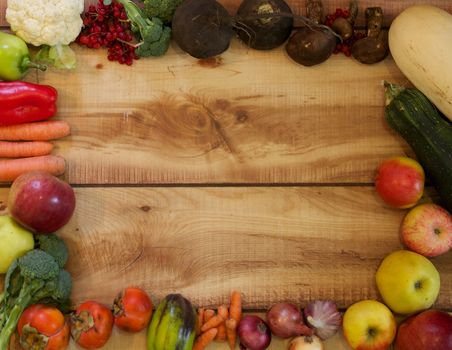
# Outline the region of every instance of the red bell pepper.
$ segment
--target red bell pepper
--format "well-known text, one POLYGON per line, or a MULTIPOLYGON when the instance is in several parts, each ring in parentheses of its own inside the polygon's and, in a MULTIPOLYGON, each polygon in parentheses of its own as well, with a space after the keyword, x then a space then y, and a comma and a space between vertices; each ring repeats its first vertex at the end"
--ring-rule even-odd
POLYGON ((0 82, 0 125, 11 125, 46 120, 52 117, 56 114, 56 110, 57 90, 51 86, 29 83, 20 81, 14 82, 0 82))

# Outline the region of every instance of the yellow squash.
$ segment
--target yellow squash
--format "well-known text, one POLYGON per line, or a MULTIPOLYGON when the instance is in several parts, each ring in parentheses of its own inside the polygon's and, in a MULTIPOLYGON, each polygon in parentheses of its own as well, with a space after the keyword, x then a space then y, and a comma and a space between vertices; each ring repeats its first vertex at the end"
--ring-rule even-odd
POLYGON ((451 68, 452 60, 452 15, 440 8, 429 5, 416 5, 407 8, 396 17, 390 26, 389 35, 389 47, 395 62, 399 68, 415 87, 425 94, 431 102, 452 121, 452 72, 451 68))

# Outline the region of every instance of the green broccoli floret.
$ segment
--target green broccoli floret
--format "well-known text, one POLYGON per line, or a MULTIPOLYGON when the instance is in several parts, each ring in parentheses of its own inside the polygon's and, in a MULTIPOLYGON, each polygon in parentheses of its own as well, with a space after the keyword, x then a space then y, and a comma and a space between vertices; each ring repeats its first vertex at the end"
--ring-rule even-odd
POLYGON ((37 247, 49 254, 57 261, 58 265, 62 268, 66 265, 68 258, 69 254, 68 249, 65 242, 59 237, 54 234, 48 235, 37 235, 36 238, 37 243, 37 247))
POLYGON ((149 17, 156 17, 162 20, 167 23, 171 22, 172 18, 177 7, 181 4, 183 0, 142 0, 144 3, 144 10, 145 14, 149 17))
POLYGON ((43 300, 57 304, 66 302, 70 295, 72 285, 70 275, 64 270, 62 270, 57 262, 51 255, 40 249, 34 249, 23 256, 15 260, 11 265, 5 277, 5 287, 3 300, 0 306, 0 350, 6 350, 8 346, 9 340, 11 335, 15 330, 18 321, 22 313, 29 305, 37 303, 43 300))
POLYGON ((128 19, 131 21, 132 30, 140 41, 135 51, 137 55, 141 57, 158 56, 165 54, 169 47, 171 35, 171 29, 165 25, 159 18, 154 17, 148 18, 138 6, 131 0, 116 0, 123 5, 126 11, 128 19))
POLYGON ((171 37, 171 29, 163 25, 162 21, 157 18, 152 18, 151 22, 156 24, 150 28, 153 28, 146 34, 150 34, 146 37, 151 38, 158 38, 155 40, 145 40, 141 45, 137 47, 135 51, 137 55, 141 57, 156 56, 161 56, 165 54, 168 49, 171 37))
POLYGON ((48 281, 43 288, 40 289, 33 297, 32 304, 39 302, 49 304, 58 304, 66 302, 69 299, 72 288, 72 279, 70 274, 65 270, 60 270, 59 275, 55 278, 48 281))
POLYGON ((42 282, 46 280, 50 280, 58 276, 59 272, 59 266, 55 259, 49 254, 43 251, 38 249, 34 249, 28 253, 18 259, 18 266, 20 273, 24 278, 24 283, 33 283, 42 284, 42 282))

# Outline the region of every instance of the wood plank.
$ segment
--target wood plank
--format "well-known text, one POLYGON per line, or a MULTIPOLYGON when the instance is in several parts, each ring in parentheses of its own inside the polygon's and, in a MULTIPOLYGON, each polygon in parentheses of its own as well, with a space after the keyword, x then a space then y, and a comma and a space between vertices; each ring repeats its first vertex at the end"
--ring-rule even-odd
POLYGON ((7 4, 7 0, 0 0, 0 27, 8 25, 8 24, 6 21, 5 17, 7 4))
MULTIPOLYGON (((212 306, 228 302, 231 289, 238 289, 244 293, 244 304, 247 309, 266 309, 275 302, 284 300, 303 305, 309 300, 324 298, 336 300, 342 309, 359 300, 378 297, 374 279, 375 271, 385 255, 401 247, 397 230, 406 211, 386 208, 370 187, 269 187, 246 188, 239 187, 217 188, 77 188, 77 209, 74 217, 61 233, 70 246, 69 268, 74 278, 74 302, 90 299, 110 303, 121 288, 131 284, 143 287, 150 292, 154 300, 158 300, 168 293, 179 292, 187 296, 195 305, 212 306)), ((452 254, 432 259, 442 277, 441 293, 435 307, 451 309, 452 305, 452 254)), ((0 200, 6 201, 7 189, 0 190, 0 200)))
MULTIPOLYGON (((385 25, 388 26, 395 16, 408 6, 415 4, 429 3, 444 9, 452 13, 452 3, 448 0, 431 0, 427 1, 419 0, 400 0, 396 1, 382 0, 359 0, 360 11, 357 20, 357 25, 363 25, 365 21, 364 16, 364 11, 366 7, 379 6, 383 8, 385 16, 385 25)), ((345 8, 349 5, 349 0, 328 0, 324 2, 325 13, 330 13, 334 12, 336 8, 345 8)), ((305 15, 306 0, 286 0, 293 12, 297 15, 305 15)), ((228 10, 231 14, 235 14, 236 11, 241 2, 240 0, 219 0, 228 10)), ((0 0, 0 26, 8 25, 4 17, 7 0, 0 0)), ((97 4, 97 0, 85 0, 85 8, 90 4, 97 4)))
POLYGON ((164 58, 139 60, 132 68, 109 62, 104 52, 75 47, 79 67, 72 73, 51 70, 27 75, 29 80, 55 86, 59 92, 59 117, 68 121, 73 126, 73 136, 57 142, 57 151, 68 159, 67 180, 72 183, 93 184, 230 183, 372 183, 376 166, 386 157, 410 152, 408 147, 399 136, 389 130, 384 121, 384 97, 382 79, 407 84, 406 80, 390 58, 374 66, 366 66, 344 56, 334 56, 322 65, 308 68, 293 63, 281 48, 266 53, 244 48, 236 39, 233 45, 218 61, 218 66, 211 68, 183 53, 174 45, 164 58))

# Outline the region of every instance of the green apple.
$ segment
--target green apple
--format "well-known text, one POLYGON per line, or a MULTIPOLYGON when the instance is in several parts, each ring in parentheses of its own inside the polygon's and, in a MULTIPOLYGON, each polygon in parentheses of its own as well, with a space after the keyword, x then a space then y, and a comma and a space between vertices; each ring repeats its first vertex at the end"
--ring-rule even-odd
POLYGON ((386 350, 395 338, 397 327, 396 321, 394 316, 387 306, 382 303, 375 300, 364 300, 351 305, 346 311, 343 318, 343 333, 347 341, 352 349, 367 350, 386 350))
POLYGON ((379 291, 386 305, 394 312, 400 314, 409 314, 421 311, 431 307, 436 300, 438 296, 440 288, 440 276, 437 270, 431 261, 425 257, 417 253, 405 250, 400 250, 392 253, 385 257, 378 269, 376 275, 376 283, 379 291))
POLYGON ((0 274, 6 273, 11 263, 18 257, 22 256, 28 251, 34 248, 34 241, 33 234, 29 231, 21 226, 9 216, 0 216, 0 274))

